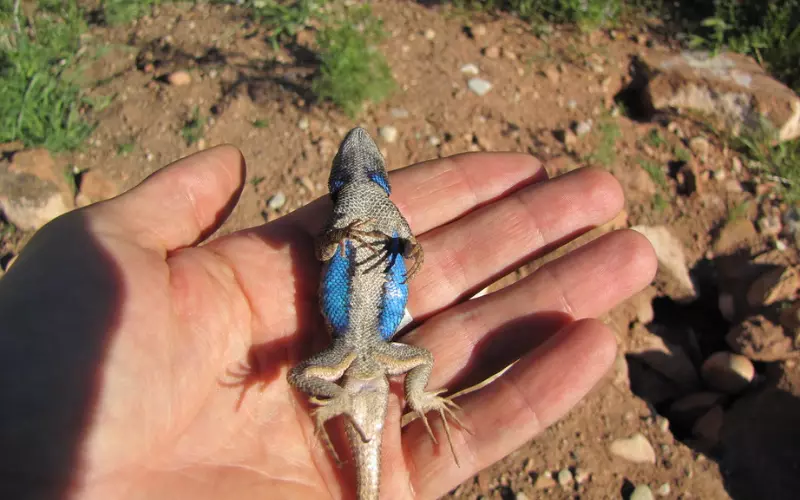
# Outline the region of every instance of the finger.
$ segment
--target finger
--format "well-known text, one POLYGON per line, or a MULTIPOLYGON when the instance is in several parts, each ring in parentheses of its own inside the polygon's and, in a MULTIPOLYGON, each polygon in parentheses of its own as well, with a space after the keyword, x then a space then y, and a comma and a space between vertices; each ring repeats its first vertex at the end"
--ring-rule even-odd
POLYGON ((452 383, 461 373, 471 373, 470 379, 458 385, 463 386, 478 382, 514 360, 518 355, 539 345, 547 334, 576 319, 595 317, 607 311, 649 284, 655 273, 657 264, 652 247, 646 239, 635 231, 625 230, 606 234, 568 254, 546 264, 532 274, 508 287, 488 295, 462 303, 432 318, 402 339, 430 350, 436 361, 428 387, 455 389, 452 383))
POLYGON ((535 184, 515 192, 499 201, 483 207, 448 225, 428 232, 419 239, 425 254, 425 264, 412 282, 408 308, 415 319, 423 318, 476 292, 524 263, 542 255, 554 247, 577 235, 612 219, 624 205, 624 195, 618 181, 608 172, 595 169, 581 169, 544 183, 535 184))
POLYGON ((151 175, 136 187, 118 197, 91 207, 87 210, 93 217, 93 222, 101 232, 122 235, 126 238, 135 240, 141 246, 161 252, 166 252, 197 243, 217 229, 228 216, 238 200, 245 176, 245 163, 241 152, 233 146, 223 145, 181 159, 151 175))
MULTIPOLYGON (((518 153, 469 153, 429 161, 392 171, 390 175, 392 190, 391 198, 406 218, 415 234, 419 234, 455 219, 476 208, 532 183, 547 180, 547 174, 540 161, 530 155, 518 153)), ((317 235, 331 209, 330 198, 324 197, 294 212, 286 217, 290 223, 300 225, 308 234, 317 235)))
MULTIPOLYGON (((463 411, 459 414, 472 434, 453 429, 454 447, 461 462, 461 467, 457 467, 445 448, 434 445, 420 424, 412 426, 404 437, 405 448, 410 456, 413 483, 421 498, 436 498, 478 471, 502 458, 542 431, 569 411, 597 382, 613 363, 616 347, 614 334, 598 320, 584 320, 569 324, 529 354, 503 376, 482 390, 468 395, 459 401, 463 411)), ((437 421, 435 432, 441 436, 441 423, 437 421)))

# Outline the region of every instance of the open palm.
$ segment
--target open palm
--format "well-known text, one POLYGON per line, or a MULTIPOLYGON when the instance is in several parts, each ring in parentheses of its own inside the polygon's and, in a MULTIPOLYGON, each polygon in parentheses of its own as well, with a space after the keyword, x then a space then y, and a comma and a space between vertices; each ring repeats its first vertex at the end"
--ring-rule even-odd
MULTIPOLYGON (((201 243, 225 220, 238 198, 245 176, 243 159, 237 149, 225 145, 178 161, 118 198, 62 216, 35 235, 0 285, 0 375, 4 405, 0 412, 1 470, 6 480, 0 491, 86 498, 350 498, 354 491, 351 464, 338 468, 314 432, 306 397, 291 390, 284 377, 289 367, 325 346, 327 338, 315 299, 320 267, 313 254, 313 240, 331 207, 327 196, 274 222, 201 243)), ((468 298, 496 279, 595 226, 610 220, 623 205, 621 189, 610 174, 586 168, 549 181, 538 160, 522 154, 468 154, 412 166, 392 173, 393 197, 425 249, 426 264, 410 284, 409 309, 418 327, 402 339, 430 349, 437 359, 428 389, 457 389, 481 380, 519 357, 521 361, 494 383, 458 400, 468 432, 455 427, 453 441, 462 466, 456 466, 445 443, 433 444, 419 421, 400 431, 401 389, 392 394, 384 440, 382 498, 434 498, 515 449, 568 411, 600 378, 615 357, 614 335, 595 318, 647 284, 656 269, 652 251, 644 238, 630 231, 612 232, 546 265, 509 287, 472 301, 468 298)), ((443 437, 439 420, 433 417, 435 433, 443 437)), ((346 454, 345 441, 336 438, 338 449, 346 454)))

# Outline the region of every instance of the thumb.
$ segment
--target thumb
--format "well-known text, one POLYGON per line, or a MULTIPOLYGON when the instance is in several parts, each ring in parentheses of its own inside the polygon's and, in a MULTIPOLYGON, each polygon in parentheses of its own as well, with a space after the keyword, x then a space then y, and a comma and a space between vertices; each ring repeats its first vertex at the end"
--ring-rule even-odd
POLYGON ((242 191, 245 174, 245 161, 241 152, 233 146, 221 145, 183 158, 154 173, 133 189, 115 198, 88 208, 87 213, 96 229, 104 234, 121 234, 126 239, 132 239, 140 246, 164 253, 199 242, 212 233, 227 219, 237 202, 242 191))

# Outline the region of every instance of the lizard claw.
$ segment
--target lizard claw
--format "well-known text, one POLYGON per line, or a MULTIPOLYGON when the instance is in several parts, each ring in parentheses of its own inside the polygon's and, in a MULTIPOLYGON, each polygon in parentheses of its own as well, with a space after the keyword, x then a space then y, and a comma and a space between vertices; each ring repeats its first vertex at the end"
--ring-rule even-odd
POLYGON ((458 424, 458 426, 468 432, 467 428, 464 424, 458 417, 455 412, 461 410, 459 406, 449 398, 439 396, 447 390, 445 389, 429 392, 424 392, 408 404, 412 407, 412 412, 403 417, 402 426, 406 425, 412 421, 418 418, 422 419, 424 425, 434 444, 439 444, 429 423, 426 413, 430 411, 437 411, 442 419, 443 425, 451 452, 457 466, 460 466, 457 455, 452 442, 452 438, 448 421, 448 417, 458 424))
POLYGON ((408 244, 403 256, 414 261, 414 262, 406 273, 403 283, 407 283, 422 267, 424 260, 424 254, 421 245, 412 237, 408 244))
POLYGON ((346 257, 346 244, 347 240, 354 240, 369 249, 373 255, 379 252, 377 245, 373 242, 367 241, 367 238, 376 238, 383 239, 387 236, 380 231, 369 229, 362 229, 366 226, 371 226, 376 223, 375 219, 371 218, 355 220, 342 229, 333 229, 322 235, 320 241, 317 245, 316 251, 318 260, 326 261, 330 259, 338 249, 342 257, 346 257))
POLYGON ((336 451, 325 428, 325 422, 340 415, 347 417, 349 422, 361 438, 363 442, 369 442, 369 438, 361 427, 351 416, 351 410, 352 404, 348 395, 344 392, 335 397, 322 399, 314 396, 309 397, 309 401, 318 407, 312 413, 315 421, 316 435, 324 442, 326 447, 332 455, 338 466, 343 464, 336 451))

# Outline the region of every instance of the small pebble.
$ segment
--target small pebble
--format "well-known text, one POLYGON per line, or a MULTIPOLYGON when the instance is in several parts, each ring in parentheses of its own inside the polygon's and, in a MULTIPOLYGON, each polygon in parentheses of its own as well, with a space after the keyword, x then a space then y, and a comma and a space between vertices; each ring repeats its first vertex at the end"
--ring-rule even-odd
POLYGON ((308 122, 308 118, 303 117, 298 120, 297 124, 297 128, 305 132, 308 128, 309 124, 308 122))
POLYGON ((654 497, 650 488, 646 485, 642 484, 635 487, 628 500, 653 500, 654 497))
POLYGON ((702 376, 704 380, 711 388, 730 394, 735 394, 740 392, 748 386, 755 376, 755 370, 751 361, 746 357, 726 351, 721 351, 713 354, 702 364, 702 376))
POLYGON ((575 482, 580 485, 585 483, 589 480, 590 476, 589 472, 585 470, 580 468, 576 468, 574 474, 575 482))
POLYGON ((572 484, 573 480, 573 476, 570 470, 565 468, 558 472, 557 478, 558 482, 562 487, 566 487, 572 484))
POLYGON ((656 494, 660 496, 668 496, 671 492, 671 488, 669 483, 664 483, 657 489, 656 494))
POLYGON ((191 82, 192 78, 188 71, 183 70, 179 70, 169 74, 167 78, 168 82, 172 85, 177 86, 182 86, 187 85, 191 82))
POLYGON ((274 211, 280 210, 285 204, 287 200, 286 195, 282 191, 278 191, 269 199, 268 204, 268 208, 274 211))
POLYGON ((390 112, 392 116, 392 117, 400 119, 406 118, 409 116, 409 112, 406 109, 402 108, 392 108, 390 112))
POLYGON ((474 64, 472 63, 468 63, 463 65, 460 69, 461 73, 469 75, 474 75, 472 76, 479 74, 479 68, 474 64))
POLYGON ((588 134, 592 130, 593 122, 592 118, 584 121, 578 122, 575 128, 575 132, 578 137, 588 134))
POLYGON ((573 110, 577 108, 577 101, 573 99, 570 99, 567 103, 566 105, 568 109, 573 110))
POLYGON ((655 452, 647 438, 642 433, 635 433, 632 437, 614 440, 610 445, 609 449, 612 454, 634 463, 655 463, 656 459, 655 452))
POLYGON ((500 48, 496 46, 489 46, 491 47, 486 47, 483 52, 484 56, 490 59, 496 59, 500 56, 500 52, 501 52, 500 48))
POLYGON ((434 30, 429 28, 425 30, 424 35, 425 39, 429 40, 433 40, 436 36, 436 34, 434 30))
POLYGON ((528 500, 529 497, 523 492, 519 492, 515 493, 515 500, 528 500))
POLYGON ((547 489, 556 486, 556 481, 552 477, 550 471, 546 471, 538 475, 533 485, 534 489, 547 489))
POLYGON ((487 30, 485 25, 476 25, 471 27, 471 31, 474 37, 481 37, 485 35, 487 30))
POLYGON ((478 78, 473 78, 468 81, 468 85, 469 89, 477 95, 482 96, 486 94, 490 91, 492 87, 491 83, 485 80, 478 78))
POLYGON ((436 147, 440 145, 441 144, 441 140, 436 136, 429 136, 428 138, 428 142, 431 146, 436 147))
POLYGON ((384 141, 388 143, 393 143, 397 140, 398 134, 397 128, 393 126, 385 126, 379 128, 379 134, 384 141))

